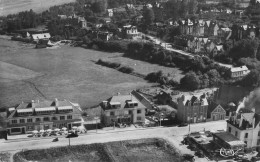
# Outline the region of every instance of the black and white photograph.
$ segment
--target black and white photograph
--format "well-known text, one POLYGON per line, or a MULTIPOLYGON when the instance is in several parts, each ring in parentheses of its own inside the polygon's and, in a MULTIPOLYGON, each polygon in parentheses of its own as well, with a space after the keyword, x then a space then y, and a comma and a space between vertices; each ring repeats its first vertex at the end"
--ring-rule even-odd
POLYGON ((260 162, 260 0, 0 0, 0 162, 260 162))

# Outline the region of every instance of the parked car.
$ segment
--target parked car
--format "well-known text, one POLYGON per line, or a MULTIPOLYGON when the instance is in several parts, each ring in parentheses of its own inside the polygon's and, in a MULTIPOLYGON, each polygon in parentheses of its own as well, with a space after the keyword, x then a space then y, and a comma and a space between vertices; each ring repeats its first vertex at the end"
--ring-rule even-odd
POLYGON ((179 127, 184 127, 189 125, 186 123, 182 123, 177 126, 179 127))

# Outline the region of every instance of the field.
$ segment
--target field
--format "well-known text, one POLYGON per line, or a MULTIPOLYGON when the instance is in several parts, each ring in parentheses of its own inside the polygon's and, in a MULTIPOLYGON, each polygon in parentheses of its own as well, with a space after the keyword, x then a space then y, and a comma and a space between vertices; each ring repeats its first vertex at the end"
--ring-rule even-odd
POLYGON ((30 150, 18 153, 14 157, 14 162, 19 162, 25 159, 28 160, 43 162, 51 161, 60 162, 71 160, 72 162, 99 161, 109 162, 111 161, 130 162, 143 161, 156 162, 160 161, 169 162, 180 162, 180 158, 179 155, 173 147, 164 140, 160 139, 141 139, 139 140, 135 140, 115 142, 111 142, 103 144, 95 144, 66 147, 53 148, 42 150, 30 150))
POLYGON ((175 80, 179 82, 182 77, 185 76, 181 73, 183 72, 177 68, 173 68, 157 65, 159 64, 152 64, 144 61, 136 60, 130 58, 124 57, 122 57, 122 54, 119 54, 119 55, 112 57, 111 57, 104 59, 107 61, 120 63, 123 65, 125 65, 133 68, 135 72, 145 75, 146 75, 152 72, 156 72, 160 70, 162 70, 166 75, 168 74, 175 80))
POLYGON ((38 12, 38 13, 48 9, 49 7, 66 3, 75 2, 75 0, 37 0, 0 0, 0 16, 5 16, 9 14, 14 14, 19 12, 28 10, 33 9, 33 11, 38 12))
POLYGON ((95 105, 113 95, 117 94, 117 92, 124 93, 129 93, 130 91, 138 88, 150 86, 151 84, 140 78, 122 73, 116 70, 97 65, 94 62, 100 58, 105 58, 117 55, 119 53, 108 53, 74 47, 65 46, 55 49, 34 49, 34 46, 5 39, 0 39, 0 87, 1 91, 0 96, 0 107, 6 107, 13 106, 23 101, 29 101, 35 99, 52 99, 56 98, 63 99, 68 99, 74 102, 78 102, 83 107, 89 107, 95 105))

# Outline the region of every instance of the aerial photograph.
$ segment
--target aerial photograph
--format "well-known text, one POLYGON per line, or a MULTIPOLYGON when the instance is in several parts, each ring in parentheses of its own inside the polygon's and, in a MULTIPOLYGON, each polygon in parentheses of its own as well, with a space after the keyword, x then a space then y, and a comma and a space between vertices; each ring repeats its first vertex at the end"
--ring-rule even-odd
POLYGON ((260 162, 260 0, 0 0, 0 162, 260 162))

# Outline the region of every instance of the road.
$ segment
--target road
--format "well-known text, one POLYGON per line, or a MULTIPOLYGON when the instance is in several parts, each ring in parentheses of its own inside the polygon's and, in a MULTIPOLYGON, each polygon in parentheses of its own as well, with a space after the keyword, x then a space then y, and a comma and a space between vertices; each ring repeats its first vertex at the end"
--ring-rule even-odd
MULTIPOLYGON (((87 144, 96 143, 102 143, 114 141, 118 141, 135 139, 146 138, 155 138, 157 137, 166 139, 173 143, 175 146, 179 147, 179 143, 188 132, 188 126, 184 127, 161 127, 141 129, 136 129, 138 128, 128 130, 126 129, 119 129, 107 131, 100 130, 96 133, 95 131, 89 131, 87 134, 79 136, 78 138, 71 138, 71 145, 87 144)), ((6 141, 0 141, 0 152, 7 151, 17 151, 25 149, 33 149, 46 148, 60 146, 64 146, 68 145, 68 139, 63 137, 59 137, 59 142, 52 142, 52 138, 46 138, 41 138, 25 138, 27 139, 19 138, 6 141)), ((190 124, 191 131, 203 131, 204 129, 209 130, 221 130, 226 129, 226 121, 213 121, 215 122, 210 122, 194 124, 190 124)))

